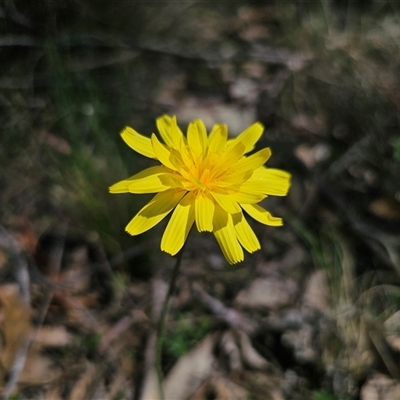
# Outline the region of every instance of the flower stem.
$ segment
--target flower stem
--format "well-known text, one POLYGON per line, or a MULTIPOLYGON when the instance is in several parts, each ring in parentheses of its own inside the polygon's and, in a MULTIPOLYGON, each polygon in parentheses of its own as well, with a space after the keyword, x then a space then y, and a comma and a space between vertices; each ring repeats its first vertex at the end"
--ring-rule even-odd
POLYGON ((157 377, 159 386, 159 390, 160 400, 164 400, 164 393, 162 383, 163 381, 162 362, 161 358, 162 354, 162 346, 164 335, 165 320, 167 315, 169 303, 171 297, 175 289, 176 285, 176 281, 179 274, 183 251, 183 247, 179 252, 176 257, 175 265, 173 270, 168 289, 158 321, 156 329, 155 359, 155 368, 157 373, 157 377))

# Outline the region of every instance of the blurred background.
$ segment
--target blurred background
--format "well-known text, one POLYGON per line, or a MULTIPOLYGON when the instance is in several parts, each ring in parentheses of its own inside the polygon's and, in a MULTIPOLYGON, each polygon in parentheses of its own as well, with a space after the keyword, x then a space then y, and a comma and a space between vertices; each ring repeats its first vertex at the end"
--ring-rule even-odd
POLYGON ((154 164, 125 146, 118 133, 127 125, 147 136, 156 131, 155 119, 165 113, 176 116, 183 130, 191 120, 201 118, 210 129, 214 123, 226 123, 233 137, 257 120, 266 127, 258 148, 270 146, 274 153, 267 165, 292 172, 292 188, 287 198, 267 198, 263 206, 285 219, 285 227, 271 228, 252 223, 263 249, 245 257, 244 263, 228 266, 212 236, 192 231, 183 256, 183 265, 167 321, 163 353, 166 399, 354 400, 400 399, 400 48, 400 2, 385 0, 257 1, 247 0, 227 1, 43 0, 1 0, 0 9, 0 389, 4 399, 157 399, 157 386, 152 375, 154 327, 174 260, 158 249, 165 223, 136 238, 125 233, 124 227, 150 197, 143 195, 109 195, 108 186, 154 164))

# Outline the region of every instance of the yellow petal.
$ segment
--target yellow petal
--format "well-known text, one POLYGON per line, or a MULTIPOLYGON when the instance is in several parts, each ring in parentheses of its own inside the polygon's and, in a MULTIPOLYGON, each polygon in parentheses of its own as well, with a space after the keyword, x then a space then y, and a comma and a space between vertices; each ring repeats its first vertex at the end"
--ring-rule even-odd
POLYGON ((283 222, 281 218, 275 217, 274 217, 267 211, 262 207, 256 204, 241 204, 241 207, 253 218, 259 222, 270 226, 282 226, 283 222))
POLYGON ((238 143, 230 145, 224 152, 221 156, 220 161, 218 165, 218 168, 223 169, 221 170, 226 169, 232 166, 233 165, 243 156, 245 148, 244 144, 240 142, 238 142, 238 143))
POLYGON ((194 166, 194 156, 190 151, 188 147, 184 144, 183 143, 179 150, 174 149, 176 148, 171 148, 171 154, 172 154, 174 158, 170 160, 174 163, 174 164, 177 169, 181 170, 182 167, 186 166, 188 171, 189 170, 194 166))
POLYGON ((264 129, 263 125, 261 123, 257 122, 256 122, 240 134, 233 140, 233 144, 235 144, 239 142, 241 142, 245 145, 245 149, 244 154, 249 152, 254 149, 255 144, 259 139, 261 136, 264 129))
POLYGON ((285 171, 277 169, 261 167, 254 171, 253 176, 249 179, 249 183, 253 183, 262 185, 265 189, 265 194, 277 196, 283 196, 287 195, 291 182, 291 174, 285 171))
POLYGON ((188 144, 191 151, 198 156, 204 155, 207 145, 207 134, 206 129, 204 123, 200 120, 195 120, 190 123, 188 127, 187 136, 188 144))
POLYGON ((213 228, 214 204, 213 200, 209 197, 201 194, 197 194, 195 202, 195 219, 197 228, 199 232, 206 231, 212 232, 213 228))
POLYGON ((270 193, 269 187, 264 180, 253 179, 253 175, 251 178, 244 182, 239 185, 237 190, 231 195, 237 202, 246 204, 257 203, 261 201, 267 197, 267 193, 270 193))
POLYGON ((214 229, 213 233, 228 263, 233 264, 243 261, 244 257, 243 250, 239 243, 237 239, 236 232, 233 224, 231 215, 217 205, 216 206, 214 212, 214 218, 213 225, 214 229))
POLYGON ((171 160, 173 156, 168 148, 160 142, 155 134, 152 134, 151 139, 152 144, 154 151, 155 154, 157 158, 164 166, 173 170, 177 170, 174 164, 171 160))
POLYGON ((246 171, 250 170, 254 171, 265 163, 270 157, 272 153, 269 148, 265 148, 248 157, 242 157, 236 164, 234 168, 234 173, 242 173, 246 171))
MULTIPOLYGON (((230 171, 224 175, 219 183, 219 187, 226 187, 230 185, 234 185, 238 186, 243 184, 243 183, 251 178, 254 173, 254 171, 264 164, 267 161, 271 154, 270 148, 266 148, 248 157, 242 157, 236 164, 232 165, 230 171)), ((266 187, 259 180, 257 184, 259 188, 266 187)), ((258 189, 257 192, 261 192, 258 189)))
POLYGON ((173 144, 173 145, 176 149, 180 150, 182 145, 186 143, 185 142, 184 136, 177 124, 177 120, 175 116, 174 115, 171 119, 171 137, 173 144))
POLYGON ((244 173, 239 174, 235 173, 229 173, 222 176, 221 180, 218 181, 218 187, 223 188, 227 188, 230 186, 232 186, 236 188, 239 187, 251 177, 253 173, 253 171, 247 171, 244 173))
POLYGON ((240 212, 241 210, 239 204, 228 194, 223 194, 214 192, 210 192, 210 193, 214 199, 223 209, 229 213, 233 213, 240 212))
POLYGON ((121 132, 121 136, 127 145, 137 152, 147 157, 152 158, 156 158, 150 139, 140 134, 133 129, 129 127, 125 127, 125 129, 121 132))
POLYGON ((149 203, 145 205, 129 223, 126 227, 127 232, 132 235, 138 235, 150 229, 162 220, 178 203, 182 198, 186 192, 184 190, 172 189, 156 194, 149 203))
POLYGON ((182 247, 194 222, 195 214, 194 209, 195 207, 194 202, 195 200, 194 195, 191 191, 179 202, 174 211, 163 235, 161 242, 161 250, 173 255, 175 255, 182 247))
POLYGON ((264 181, 260 181, 256 179, 251 179, 254 177, 251 177, 246 181, 241 184, 240 185, 238 191, 239 191, 243 193, 248 193, 252 195, 263 195, 264 199, 266 197, 267 187, 266 183, 264 181))
POLYGON ((245 218, 242 212, 238 213, 232 215, 233 222, 237 236, 240 243, 249 253, 253 253, 255 251, 259 250, 261 247, 257 237, 245 218))
POLYGON ((221 154, 224 149, 227 142, 227 138, 228 134, 227 126, 224 124, 215 124, 210 134, 208 141, 208 154, 214 153, 221 154))
POLYGON ((230 195, 232 199, 236 202, 240 204, 253 204, 258 203, 265 199, 267 196, 263 194, 255 192, 246 191, 246 189, 242 190, 242 186, 244 188, 246 187, 244 186, 247 182, 240 187, 241 188, 230 195))
POLYGON ((128 186, 130 182, 129 179, 127 180, 123 180, 116 183, 109 187, 109 192, 113 194, 129 193, 129 189, 128 186))
POLYGON ((160 133, 161 136, 165 143, 166 144, 170 147, 172 147, 173 143, 171 131, 171 117, 168 115, 164 115, 156 119, 156 124, 157 128, 160 133))
POLYGON ((175 183, 171 177, 169 170, 163 166, 157 166, 148 168, 136 174, 125 180, 116 183, 109 188, 110 193, 154 193, 164 191, 173 187, 175 187, 175 183))

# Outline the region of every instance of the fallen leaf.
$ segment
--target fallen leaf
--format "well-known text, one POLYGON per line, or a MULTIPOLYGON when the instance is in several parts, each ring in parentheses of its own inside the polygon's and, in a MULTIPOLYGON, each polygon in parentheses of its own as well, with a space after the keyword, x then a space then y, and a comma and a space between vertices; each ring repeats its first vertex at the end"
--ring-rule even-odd
POLYGON ((258 307, 264 307, 271 310, 276 310, 290 305, 295 299, 298 289, 297 285, 293 280, 286 278, 273 276, 268 278, 260 278, 256 279, 245 289, 240 292, 239 293, 236 299, 236 304, 243 307, 255 308, 258 307))
POLYGON ((368 207, 370 212, 381 218, 389 219, 400 218, 400 202, 393 198, 387 197, 381 197, 371 201, 368 207))
POLYGON ((294 151, 295 155, 299 160, 303 162, 304 165, 310 169, 314 167, 319 163, 325 160, 329 157, 331 152, 328 146, 320 143, 312 147, 305 144, 301 144, 296 147, 294 151))
POLYGON ((360 394, 360 400, 400 400, 400 382, 381 374, 376 373, 362 386, 360 394))
POLYGON ((166 378, 164 384, 165 399, 183 400, 188 399, 210 375, 214 369, 215 359, 212 352, 215 342, 215 335, 207 335, 203 340, 188 353, 179 359, 166 378))
POLYGON ((43 356, 41 353, 41 348, 35 346, 30 350, 26 359, 24 367, 19 377, 18 381, 19 385, 39 385, 46 384, 55 380, 60 376, 61 370, 57 367, 55 367, 53 360, 49 357, 43 356))
POLYGON ((254 369, 263 370, 273 365, 270 363, 255 350, 247 334, 243 332, 238 332, 240 343, 240 347, 242 356, 247 365, 254 369))
POLYGON ((223 351, 226 355, 228 357, 229 367, 230 370, 234 371, 243 369, 239 347, 234 338, 232 331, 228 331, 224 333, 224 334, 221 340, 221 346, 223 351))
POLYGON ((0 285, 0 309, 1 321, 0 330, 2 338, 3 339, 0 344, 0 363, 7 372, 12 365, 16 355, 21 347, 28 341, 31 330, 30 319, 30 310, 27 304, 21 301, 19 286, 16 284, 0 285))
POLYGON ((70 344, 72 340, 72 336, 67 330, 64 326, 42 326, 34 335, 34 339, 35 343, 43 347, 61 347, 66 346, 70 344))
POLYGON ((69 398, 71 400, 79 400, 87 398, 87 393, 95 377, 96 373, 96 368, 94 364, 88 362, 86 365, 86 371, 82 374, 80 378, 75 384, 71 391, 69 398))
POLYGON ((312 273, 307 282, 305 288, 303 298, 303 307, 309 310, 315 310, 320 312, 324 314, 330 314, 331 309, 330 309, 328 293, 329 295, 329 289, 327 285, 326 276, 325 272, 322 270, 317 270, 312 273))
POLYGON ((1 249, 0 250, 0 271, 4 269, 6 269, 5 268, 7 264, 8 258, 5 252, 1 249))
POLYGON ((315 362, 317 358, 317 353, 314 341, 314 332, 312 326, 308 324, 304 324, 301 328, 297 330, 289 330, 283 333, 281 340, 282 343, 285 347, 293 349, 295 357, 298 362, 302 364, 311 363, 315 362))

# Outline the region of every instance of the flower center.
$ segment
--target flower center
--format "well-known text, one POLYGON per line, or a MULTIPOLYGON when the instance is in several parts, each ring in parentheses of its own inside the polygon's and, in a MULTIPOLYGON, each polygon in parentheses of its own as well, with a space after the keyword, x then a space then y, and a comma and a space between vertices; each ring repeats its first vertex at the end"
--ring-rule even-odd
POLYGON ((218 186, 219 181, 225 172, 221 167, 220 156, 214 152, 204 157, 200 156, 199 157, 193 156, 193 165, 189 168, 185 165, 180 174, 183 179, 180 179, 186 190, 192 191, 197 190, 204 193, 211 191, 218 186))

